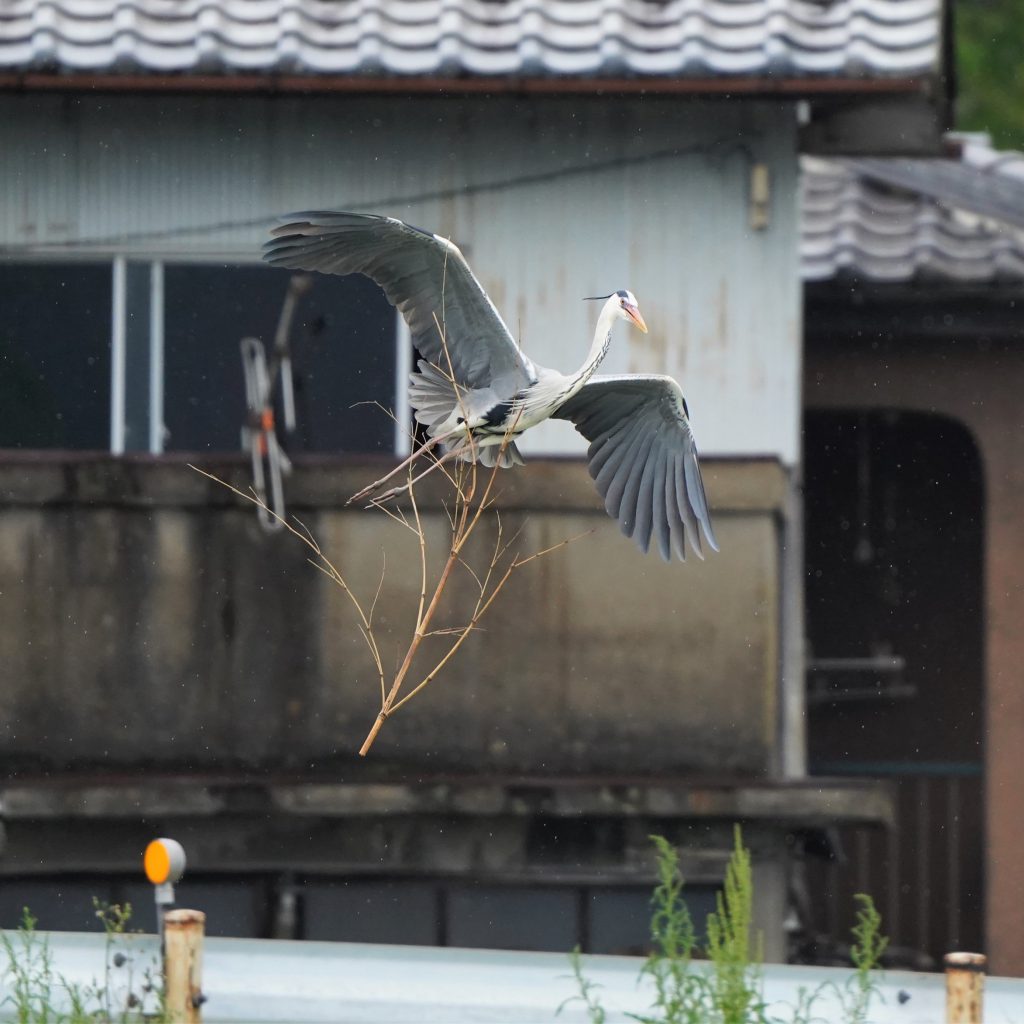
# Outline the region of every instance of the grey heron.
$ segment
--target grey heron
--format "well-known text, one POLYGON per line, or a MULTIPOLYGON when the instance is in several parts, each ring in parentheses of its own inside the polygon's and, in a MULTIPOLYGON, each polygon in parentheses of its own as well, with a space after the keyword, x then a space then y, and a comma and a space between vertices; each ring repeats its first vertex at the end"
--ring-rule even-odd
MULTIPOLYGON (((674 553, 685 561, 687 543, 703 558, 701 535, 717 551, 686 404, 677 381, 666 375, 596 375, 609 348, 613 324, 621 320, 648 331, 632 292, 623 289, 605 296, 589 353, 579 370, 567 375, 535 363, 522 352, 455 243, 390 217, 342 212, 309 212, 287 216, 264 247, 264 259, 274 266, 339 274, 361 273, 377 283, 404 318, 421 358, 410 378, 410 404, 430 439, 414 456, 438 444, 447 456, 507 467, 524 462, 514 441, 524 431, 549 418, 569 420, 589 443, 588 468, 609 514, 646 554, 653 536, 665 561, 674 553)), ((387 477, 367 487, 356 498, 376 489, 387 477)))

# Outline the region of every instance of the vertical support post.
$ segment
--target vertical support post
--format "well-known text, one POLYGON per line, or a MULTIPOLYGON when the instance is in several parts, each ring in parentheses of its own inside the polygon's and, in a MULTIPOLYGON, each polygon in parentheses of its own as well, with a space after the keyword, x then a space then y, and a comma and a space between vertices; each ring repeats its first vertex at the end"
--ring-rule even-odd
POLYGON ((800 779, 807 775, 806 706, 806 658, 805 645, 804 574, 805 570, 803 496, 800 466, 795 466, 789 472, 781 528, 780 554, 782 589, 779 628, 781 637, 780 650, 780 686, 777 765, 785 779, 800 779))
POLYGON ((402 315, 396 309, 396 333, 395 337, 396 351, 395 393, 394 404, 394 455, 404 458, 412 452, 412 441, 410 434, 412 424, 409 397, 409 375, 412 370, 412 342, 409 329, 402 315))
POLYGON ((162 454, 164 445, 164 270, 162 261, 153 261, 150 268, 149 379, 149 398, 148 449, 151 454, 162 454))
POLYGON ((976 953, 954 952, 946 955, 944 959, 946 980, 946 1024, 983 1024, 983 992, 986 962, 986 956, 976 953))
POLYGON ((205 925, 205 914, 200 911, 180 909, 167 912, 164 918, 164 990, 167 1019, 174 1024, 201 1024, 201 1006, 204 1001, 201 984, 201 970, 202 948, 205 925))
POLYGON ((127 306, 127 262, 123 256, 116 256, 113 262, 112 303, 110 428, 110 452, 115 455, 123 455, 125 448, 125 384, 127 339, 126 328, 127 306))

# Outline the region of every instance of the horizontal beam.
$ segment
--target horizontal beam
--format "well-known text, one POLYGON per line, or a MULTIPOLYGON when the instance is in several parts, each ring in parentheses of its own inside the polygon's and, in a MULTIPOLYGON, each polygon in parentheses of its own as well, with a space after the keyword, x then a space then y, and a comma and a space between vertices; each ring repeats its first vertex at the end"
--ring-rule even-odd
MULTIPOLYGON (((36 451, 11 450, 0 453, 0 508, 10 505, 23 507, 84 504, 117 507, 240 507, 241 499, 187 466, 190 461, 246 493, 252 481, 247 456, 222 454, 126 455, 115 459, 105 452, 36 451)), ((578 458, 531 457, 527 466, 500 475, 499 509, 591 512, 605 516, 582 456, 578 458)), ((345 498, 395 465, 395 458, 369 455, 314 455, 293 456, 294 469, 285 486, 289 508, 342 510, 345 498)), ((715 514, 778 513, 782 508, 786 491, 786 470, 773 458, 703 458, 702 465, 705 485, 715 514)), ((442 482, 428 478, 417 489, 421 511, 439 512, 448 495, 442 482)), ((351 506, 348 514, 362 514, 362 508, 351 506)))
POLYGON ((76 819, 119 820, 185 816, 203 818, 246 813, 325 818, 353 818, 440 815, 447 817, 654 818, 763 821, 781 825, 823 825, 838 822, 890 825, 893 813, 891 792, 884 786, 859 780, 816 778, 811 782, 768 784, 746 783, 687 783, 671 779, 648 780, 626 777, 569 780, 516 778, 506 780, 460 781, 438 779, 422 785, 366 783, 300 783, 234 787, 229 782, 203 786, 192 779, 182 782, 77 785, 14 783, 1 791, 5 821, 76 819))
POLYGON ((416 94, 447 95, 474 94, 586 95, 684 95, 728 98, 738 96, 842 97, 919 94, 933 92, 931 77, 867 78, 836 77, 822 78, 775 78, 770 76, 685 78, 681 77, 594 78, 497 76, 493 77, 377 77, 346 75, 294 75, 252 74, 240 75, 61 74, 32 72, 0 74, 0 91, 125 92, 187 93, 416 94))

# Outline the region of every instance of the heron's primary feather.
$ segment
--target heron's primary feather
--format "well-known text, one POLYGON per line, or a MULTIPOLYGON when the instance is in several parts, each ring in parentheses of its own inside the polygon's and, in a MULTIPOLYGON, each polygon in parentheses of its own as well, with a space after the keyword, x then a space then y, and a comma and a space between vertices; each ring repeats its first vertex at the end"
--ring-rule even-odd
POLYGON ((425 358, 446 372, 449 358, 455 379, 463 386, 515 393, 537 375, 530 361, 524 356, 456 245, 445 239, 386 216, 327 212, 304 212, 287 216, 264 247, 264 258, 275 266, 340 274, 361 273, 376 282, 407 321, 414 345, 425 358))
POLYGON ((698 556, 702 557, 701 533, 713 550, 718 550, 699 468, 697 452, 679 386, 671 377, 656 375, 595 375, 552 416, 572 421, 580 433, 589 440, 588 467, 609 514, 617 519, 623 532, 647 552, 653 535, 664 558, 673 550, 685 559, 685 538, 698 556))

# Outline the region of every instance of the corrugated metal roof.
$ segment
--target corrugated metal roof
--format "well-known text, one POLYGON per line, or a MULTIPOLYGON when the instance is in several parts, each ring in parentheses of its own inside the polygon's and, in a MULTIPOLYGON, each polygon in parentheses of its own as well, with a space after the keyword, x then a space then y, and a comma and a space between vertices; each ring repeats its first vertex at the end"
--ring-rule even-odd
POLYGON ((823 159, 803 158, 801 272, 805 281, 820 281, 840 277, 856 277, 873 281, 945 280, 962 283, 1021 282, 1024 274, 1024 154, 993 150, 985 138, 965 137, 960 159, 823 159))
POLYGON ((838 76, 861 77, 911 76, 935 70, 940 62, 941 0, 485 0, 8 0, 0 6, 0 68, 19 70, 169 73, 173 72, 367 75, 602 76, 838 76))

